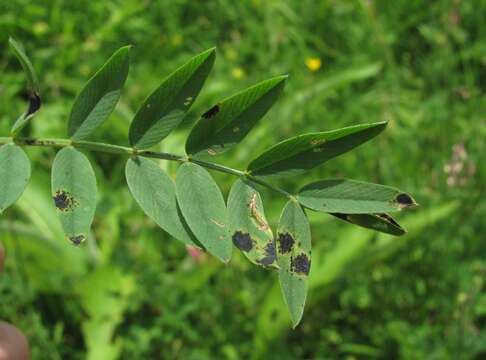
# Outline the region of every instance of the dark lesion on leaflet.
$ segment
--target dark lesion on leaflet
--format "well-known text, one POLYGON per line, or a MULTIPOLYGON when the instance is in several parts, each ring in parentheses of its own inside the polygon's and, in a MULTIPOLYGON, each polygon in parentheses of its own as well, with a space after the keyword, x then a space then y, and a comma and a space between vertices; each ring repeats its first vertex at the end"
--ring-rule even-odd
POLYGON ((220 111, 220 107, 219 104, 216 104, 202 115, 202 118, 207 119, 209 119, 213 117, 220 111))
POLYGON ((289 233, 279 233, 278 236, 278 247, 279 253, 284 254, 291 252, 293 248, 295 241, 291 234, 289 233))
POLYGON ((56 191, 53 197, 54 203, 57 209, 61 211, 72 211, 77 204, 77 203, 73 197, 68 191, 63 190, 60 190, 56 191))
POLYGON ((310 266, 311 262, 306 254, 303 253, 291 258, 291 271, 297 274, 302 275, 308 275, 310 270, 310 266))
POLYGON ((82 242, 86 240, 86 238, 83 234, 69 237, 69 239, 73 244, 73 245, 77 246, 81 244, 82 242))
POLYGON ((275 241, 270 241, 265 247, 265 256, 257 261, 260 265, 265 266, 270 266, 274 264, 277 259, 276 256, 276 248, 275 241))
POLYGON ((244 233, 240 231, 237 231, 233 234, 232 239, 233 243, 238 249, 246 252, 250 251, 253 247, 253 241, 248 233, 244 233))

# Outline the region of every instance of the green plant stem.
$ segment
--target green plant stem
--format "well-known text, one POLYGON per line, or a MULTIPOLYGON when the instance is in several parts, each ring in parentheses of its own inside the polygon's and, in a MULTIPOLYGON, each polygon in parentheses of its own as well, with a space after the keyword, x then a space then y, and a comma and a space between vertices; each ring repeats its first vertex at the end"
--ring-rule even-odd
POLYGON ((295 199, 292 195, 284 190, 272 185, 264 180, 249 174, 243 171, 235 169, 222 165, 188 157, 169 153, 144 150, 138 150, 130 147, 87 141, 77 141, 69 139, 46 138, 0 137, 0 145, 5 144, 14 143, 21 146, 38 146, 60 148, 70 146, 82 149, 99 152, 132 156, 138 156, 161 159, 165 160, 183 162, 191 162, 212 170, 226 173, 234 176, 243 177, 255 183, 265 187, 282 195, 290 199, 295 199))

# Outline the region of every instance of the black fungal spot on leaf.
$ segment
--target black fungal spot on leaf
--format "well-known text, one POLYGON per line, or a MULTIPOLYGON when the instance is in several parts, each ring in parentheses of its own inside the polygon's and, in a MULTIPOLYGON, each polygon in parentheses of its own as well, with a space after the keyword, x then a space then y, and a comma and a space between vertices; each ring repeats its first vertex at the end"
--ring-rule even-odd
POLYGON ((77 246, 81 244, 86 239, 84 235, 76 235, 78 236, 73 236, 68 239, 73 243, 73 245, 77 246))
POLYGON ((280 233, 278 237, 279 251, 282 255, 283 254, 291 252, 295 241, 291 235, 292 234, 286 233, 284 234, 280 233))
POLYGON ((295 257, 291 257, 291 271, 296 273, 299 274, 308 275, 310 270, 310 262, 306 254, 301 254, 295 257))
POLYGON ((273 264, 275 260, 275 258, 267 256, 257 260, 257 263, 263 266, 269 266, 273 264))
POLYGON ((237 231, 233 234, 232 238, 233 244, 239 249, 247 252, 251 250, 253 246, 253 242, 249 234, 248 233, 244 233, 240 231, 237 231))
POLYGON ((220 107, 217 103, 217 105, 215 105, 202 115, 202 116, 204 119, 208 119, 213 117, 220 111, 220 107))
POLYGON ((396 196, 395 201, 398 205, 399 208, 405 208, 411 206, 416 205, 416 203, 414 199, 409 195, 405 193, 401 193, 396 196))
POLYGON ((263 266, 269 266, 273 264, 276 260, 276 246, 274 241, 272 241, 265 246, 265 257, 262 258, 256 261, 263 266))
POLYGON ((276 258, 276 246, 275 241, 272 241, 268 243, 265 248, 265 253, 266 251, 267 256, 271 256, 275 258, 276 258))
POLYGON ((74 199, 70 193, 66 191, 62 190, 58 190, 53 197, 53 198, 56 208, 62 211, 71 211, 76 205, 76 203, 74 199))

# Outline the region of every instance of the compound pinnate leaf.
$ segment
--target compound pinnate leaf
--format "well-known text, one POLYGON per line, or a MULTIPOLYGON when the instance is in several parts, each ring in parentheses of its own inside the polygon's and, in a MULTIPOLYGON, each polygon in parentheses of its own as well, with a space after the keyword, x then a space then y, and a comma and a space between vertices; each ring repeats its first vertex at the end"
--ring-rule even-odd
POLYGON ((185 163, 179 167, 176 178, 176 186, 177 200, 185 220, 196 237, 210 253, 217 257, 224 262, 229 262, 232 250, 232 244, 229 235, 228 215, 223 195, 211 176, 205 169, 198 165, 190 163, 185 163))
POLYGON ((0 147, 0 213, 1 213, 18 199, 24 191, 30 178, 31 170, 30 162, 24 151, 18 146, 14 144, 7 144, 0 147))
POLYGON ((239 178, 233 185, 230 191, 228 199, 228 208, 230 228, 230 234, 234 245, 245 254, 248 259, 255 264, 266 267, 270 267, 277 268, 275 246, 272 231, 265 217, 262 201, 259 192, 252 185, 239 178))
POLYGON ((107 119, 114 109, 119 100, 123 86, 128 75, 129 67, 129 51, 132 46, 126 46, 117 50, 94 76, 88 81, 75 100, 71 112, 68 125, 68 135, 75 140, 81 140, 88 136, 107 119))
POLYGON ((65 234, 74 245, 78 245, 87 238, 94 215, 96 206, 96 180, 94 172, 89 161, 85 155, 72 147, 65 147, 57 153, 53 163, 51 183, 53 200, 65 234))
POLYGON ((289 175, 302 173, 315 167, 358 146, 376 136, 386 127, 387 122, 379 122, 377 123, 353 126, 331 131, 305 134, 290 138, 279 143, 270 148, 249 164, 248 169, 252 174, 261 176, 278 175, 289 175))
POLYGON ((11 134, 14 135, 18 133, 36 113, 40 109, 41 103, 40 93, 38 81, 35 71, 31 63, 20 44, 12 38, 9 38, 9 44, 15 55, 19 61, 27 77, 27 85, 29 104, 27 111, 18 118, 11 129, 11 134))
POLYGON ((277 234, 276 244, 279 269, 279 280, 283 295, 291 316, 293 327, 297 326, 301 319, 304 309, 308 285, 308 276, 311 264, 311 239, 310 226, 307 218, 303 210, 299 204, 291 200, 286 205, 280 217, 277 234))
POLYGON ((129 188, 133 196, 143 211, 163 229, 175 238, 186 244, 197 246, 194 241, 194 237, 188 228, 177 204, 176 192, 174 183, 170 177, 153 161, 143 158, 138 157, 132 158, 127 161, 125 170, 126 178, 129 188))
POLYGON ((141 149, 145 149, 155 145, 163 139, 175 128, 180 124, 186 113, 194 102, 200 91, 213 65, 215 58, 215 49, 212 48, 194 57, 167 77, 162 83, 144 102, 138 110, 130 127, 129 132, 129 138, 131 146, 141 149))
POLYGON ((407 207, 416 205, 415 201, 411 196, 392 187, 359 181, 344 179, 330 179, 320 181, 306 185, 298 192, 298 200, 304 206, 313 210, 331 213, 358 214, 381 213, 401 210, 407 207))
POLYGON ((332 213, 330 214, 334 216, 349 223, 373 230, 396 236, 400 236, 406 233, 406 230, 401 227, 390 215, 384 213, 376 214, 352 214, 332 213))
POLYGON ((267 112, 277 100, 284 87, 287 76, 278 76, 259 83, 218 103, 205 113, 193 128, 188 138, 186 145, 186 152, 195 156, 204 155, 216 155, 225 152, 233 147, 242 140, 256 124, 267 112))

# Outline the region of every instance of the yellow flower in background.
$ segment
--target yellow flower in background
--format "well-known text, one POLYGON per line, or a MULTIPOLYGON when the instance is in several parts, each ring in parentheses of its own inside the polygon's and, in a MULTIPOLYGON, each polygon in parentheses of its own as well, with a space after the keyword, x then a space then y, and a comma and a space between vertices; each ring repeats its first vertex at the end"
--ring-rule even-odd
POLYGON ((91 51, 96 51, 99 49, 100 45, 99 41, 95 38, 89 38, 85 43, 84 45, 86 50, 91 51))
POLYGON ((235 50, 231 48, 229 48, 226 52, 226 57, 230 60, 234 60, 236 59, 238 55, 236 51, 237 50, 235 50))
POLYGON ((34 24, 32 28, 34 33, 37 35, 42 35, 46 33, 49 29, 49 25, 47 23, 43 22, 38 22, 34 24))
POLYGON ((178 34, 176 34, 172 37, 171 41, 173 46, 178 46, 182 43, 183 37, 182 39, 182 35, 178 34))
POLYGON ((307 67, 310 71, 315 72, 319 70, 322 64, 320 59, 316 57, 310 57, 305 60, 305 63, 307 67))
POLYGON ((240 79, 244 77, 245 74, 243 69, 240 67, 235 67, 237 68, 233 68, 232 72, 232 76, 236 79, 240 79))

